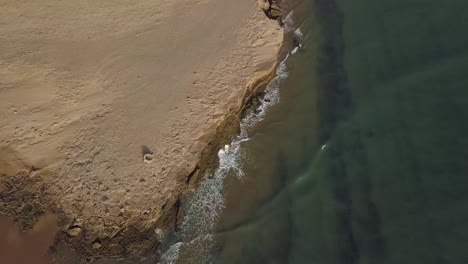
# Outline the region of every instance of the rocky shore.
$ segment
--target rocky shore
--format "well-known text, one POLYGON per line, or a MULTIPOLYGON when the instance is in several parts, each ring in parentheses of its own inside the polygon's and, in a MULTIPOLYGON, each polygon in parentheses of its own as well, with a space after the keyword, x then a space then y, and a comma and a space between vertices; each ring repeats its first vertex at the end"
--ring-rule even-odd
MULTIPOLYGON (((81 258, 89 260, 104 257, 118 257, 130 255, 153 255, 166 235, 176 228, 183 215, 180 197, 187 188, 194 188, 204 174, 218 166, 217 151, 239 132, 239 121, 275 73, 277 55, 282 42, 281 11, 276 1, 257 1, 263 12, 247 1, 239 10, 247 13, 225 27, 236 26, 231 37, 221 36, 214 42, 221 46, 225 38, 235 44, 228 44, 226 49, 212 54, 215 58, 214 62, 203 62, 199 56, 194 57, 195 68, 185 69, 191 76, 187 79, 191 88, 184 92, 183 104, 169 105, 167 116, 161 115, 162 121, 154 122, 142 120, 141 129, 153 129, 154 133, 145 134, 128 127, 141 113, 158 118, 157 113, 147 109, 135 107, 135 103, 145 106, 145 93, 153 93, 139 80, 146 79, 143 72, 132 85, 141 86, 142 97, 128 99, 123 92, 111 102, 108 94, 87 94, 81 103, 91 107, 91 111, 68 123, 50 122, 56 130, 37 140, 37 135, 46 135, 44 126, 36 125, 47 114, 47 103, 37 106, 36 112, 26 111, 25 117, 36 117, 31 123, 37 123, 30 134, 9 134, 9 128, 21 129, 31 124, 17 123, 22 114, 21 102, 14 105, 5 104, 16 117, 6 116, 0 123, 0 215, 10 216, 22 230, 31 229, 42 215, 50 213, 58 217, 59 232, 56 238, 56 243, 66 242, 81 258), (129 158, 119 155, 140 148, 140 156, 129 158), (141 140, 138 144, 130 137, 131 133, 150 140, 141 140), (46 147, 47 151, 43 153, 36 149, 46 147), (33 150, 36 156, 28 156, 33 150), (264 15, 279 22, 268 20, 264 15), (47 158, 36 158, 41 155, 47 158), (45 115, 33 116, 37 113, 45 115)), ((11 77, 10 86, 23 84, 15 80, 16 70, 12 70, 17 62, 13 51, 1 60, 0 74, 11 77)), ((217 8, 214 2, 208 1, 207 6, 198 7, 203 14, 217 8)), ((174 5, 175 9, 182 14, 191 11, 182 5, 174 5)), ((42 53, 31 50, 31 57, 22 58, 28 61, 42 53)), ((45 78, 31 81, 50 83, 50 73, 45 78)), ((103 67, 118 68, 120 63, 114 63, 103 67)), ((111 83, 122 81, 119 77, 112 77, 111 83)), ((120 72, 107 73, 107 78, 120 72)), ((180 50, 174 42, 175 47, 173 51, 180 50)))

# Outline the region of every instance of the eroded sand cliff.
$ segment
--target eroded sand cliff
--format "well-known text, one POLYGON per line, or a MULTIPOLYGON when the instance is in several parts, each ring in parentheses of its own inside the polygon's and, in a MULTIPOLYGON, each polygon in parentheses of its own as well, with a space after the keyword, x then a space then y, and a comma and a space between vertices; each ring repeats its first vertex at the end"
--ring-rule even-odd
POLYGON ((276 21, 268 20, 254 0, 146 1, 51 1, 4 1, 0 2, 0 207, 0 213, 14 217, 23 229, 30 228, 37 219, 47 211, 51 211, 59 217, 61 236, 82 255, 118 255, 150 250, 159 244, 153 230, 160 228, 163 233, 173 227, 179 196, 187 186, 200 176, 200 160, 225 139, 213 140, 215 133, 222 134, 227 117, 238 115, 245 93, 257 84, 256 79, 268 78, 282 41, 282 30, 276 21))

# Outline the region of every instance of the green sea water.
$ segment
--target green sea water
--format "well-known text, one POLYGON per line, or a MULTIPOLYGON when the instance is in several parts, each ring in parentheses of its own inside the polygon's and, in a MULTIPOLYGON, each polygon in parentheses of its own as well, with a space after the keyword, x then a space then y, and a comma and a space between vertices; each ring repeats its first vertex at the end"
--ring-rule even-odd
POLYGON ((397 264, 468 264, 468 2, 459 0, 440 1, 428 0, 302 0, 292 6, 295 24, 304 35, 298 38, 304 47, 289 57, 286 63, 289 76, 281 83, 279 103, 271 107, 264 119, 249 131, 250 140, 243 142, 242 168, 245 174, 239 179, 230 175, 224 181, 225 207, 216 226, 215 263, 230 263, 397 264))

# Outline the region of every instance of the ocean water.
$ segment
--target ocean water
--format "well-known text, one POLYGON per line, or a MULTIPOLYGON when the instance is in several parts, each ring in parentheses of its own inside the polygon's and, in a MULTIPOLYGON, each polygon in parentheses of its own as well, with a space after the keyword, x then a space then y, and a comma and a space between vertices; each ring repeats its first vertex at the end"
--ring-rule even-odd
POLYGON ((404 264, 468 263, 468 122, 468 23, 465 17, 468 12, 468 2, 459 0, 446 1, 420 0, 302 0, 285 2, 285 8, 291 12, 286 19, 287 41, 295 44, 286 47, 288 54, 278 69, 277 77, 269 84, 262 108, 242 121, 242 133, 220 155, 221 167, 203 182, 188 198, 184 223, 172 246, 168 247, 161 263, 237 263, 404 264))

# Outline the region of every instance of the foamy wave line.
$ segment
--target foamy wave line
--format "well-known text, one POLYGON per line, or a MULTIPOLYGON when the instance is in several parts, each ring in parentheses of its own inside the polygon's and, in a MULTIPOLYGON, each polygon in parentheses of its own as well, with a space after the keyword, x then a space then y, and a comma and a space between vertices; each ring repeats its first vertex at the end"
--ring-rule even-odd
POLYGON ((294 26, 293 15, 293 11, 290 11, 287 16, 283 19, 284 31, 287 33, 295 30, 294 26))
POLYGON ((180 248, 183 244, 182 242, 178 242, 171 246, 163 255, 160 262, 158 263, 163 264, 171 264, 175 263, 177 259, 179 254, 180 248))
POLYGON ((241 132, 231 144, 221 152, 223 153, 219 155, 220 160, 220 164, 216 171, 211 175, 206 175, 197 188, 191 194, 189 198, 188 207, 184 209, 186 213, 178 236, 181 241, 171 246, 162 256, 161 264, 172 264, 176 262, 180 253, 185 248, 190 251, 191 259, 194 263, 210 263, 212 259, 211 253, 214 242, 213 233, 216 222, 220 214, 225 207, 223 191, 224 181, 229 173, 234 173, 240 180, 244 174, 241 164, 243 153, 241 146, 242 142, 249 140, 248 133, 249 128, 263 119, 271 106, 277 104, 280 99, 280 93, 279 88, 281 81, 288 77, 286 69, 286 61, 289 55, 278 66, 276 72, 276 76, 266 87, 264 97, 260 99, 261 103, 259 107, 254 111, 246 116, 241 122, 241 132))
POLYGON ((281 81, 282 81, 288 77, 288 73, 286 70, 286 62, 289 57, 289 53, 284 60, 278 65, 276 72, 276 77, 268 84, 266 88, 264 97, 260 99, 261 104, 257 109, 246 116, 241 122, 241 131, 240 138, 248 138, 248 129, 254 125, 264 119, 268 109, 273 105, 277 104, 280 100, 280 91, 279 89, 281 81))
POLYGON ((294 36, 296 43, 297 41, 297 45, 291 52, 291 54, 294 54, 298 52, 303 46, 302 42, 304 37, 302 32, 299 26, 294 32, 294 36))

